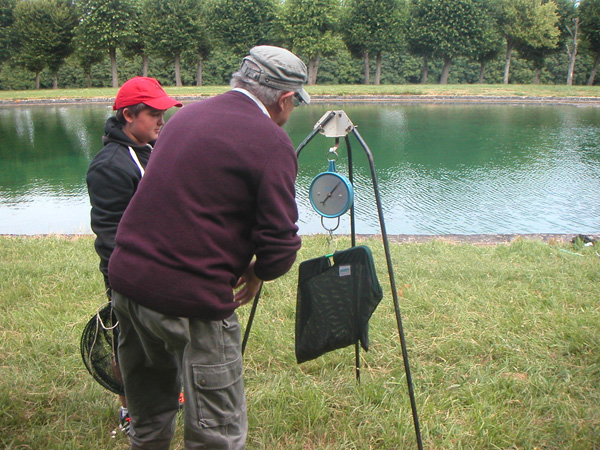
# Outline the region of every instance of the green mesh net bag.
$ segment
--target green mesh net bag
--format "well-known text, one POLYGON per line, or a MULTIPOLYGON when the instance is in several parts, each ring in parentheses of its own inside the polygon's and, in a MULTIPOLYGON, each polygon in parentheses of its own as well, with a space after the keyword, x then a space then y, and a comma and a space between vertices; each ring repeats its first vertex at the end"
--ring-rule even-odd
POLYGON ((296 338, 295 347, 297 363, 300 363, 314 359, 330 351, 352 345, 359 341, 365 351, 369 348, 368 327, 369 320, 384 295, 378 281, 370 248, 363 246, 357 246, 350 249, 333 253, 333 265, 328 257, 321 257, 302 262, 299 267, 299 275, 296 320, 296 338))
POLYGON ((80 346, 82 358, 85 366, 94 379, 102 386, 112 392, 119 395, 124 395, 124 389, 122 381, 116 369, 117 321, 112 310, 112 306, 109 301, 105 306, 100 309, 89 321, 84 328, 81 338, 80 346))

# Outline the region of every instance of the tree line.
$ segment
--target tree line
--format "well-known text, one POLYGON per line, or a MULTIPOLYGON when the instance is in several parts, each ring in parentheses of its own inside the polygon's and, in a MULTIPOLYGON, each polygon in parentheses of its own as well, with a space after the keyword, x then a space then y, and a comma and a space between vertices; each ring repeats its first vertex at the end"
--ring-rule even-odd
POLYGON ((39 89, 42 74, 51 79, 53 88, 105 85, 119 86, 120 77, 137 75, 154 76, 167 84, 223 84, 251 46, 263 44, 279 45, 290 49, 307 61, 310 84, 323 83, 365 84, 426 82, 500 82, 523 82, 527 73, 532 74, 531 82, 594 84, 600 58, 600 0, 0 0, 0 89, 18 89, 34 80, 35 89, 39 89))

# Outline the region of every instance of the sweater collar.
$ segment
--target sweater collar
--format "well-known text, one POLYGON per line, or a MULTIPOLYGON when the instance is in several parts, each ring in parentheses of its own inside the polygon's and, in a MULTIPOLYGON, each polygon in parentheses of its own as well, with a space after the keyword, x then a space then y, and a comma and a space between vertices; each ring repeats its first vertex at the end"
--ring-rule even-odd
POLYGON ((268 111, 265 106, 255 95, 248 91, 242 88, 234 88, 233 91, 239 92, 247 96, 254 101, 257 105, 263 112, 266 115, 271 118, 271 117, 268 111))

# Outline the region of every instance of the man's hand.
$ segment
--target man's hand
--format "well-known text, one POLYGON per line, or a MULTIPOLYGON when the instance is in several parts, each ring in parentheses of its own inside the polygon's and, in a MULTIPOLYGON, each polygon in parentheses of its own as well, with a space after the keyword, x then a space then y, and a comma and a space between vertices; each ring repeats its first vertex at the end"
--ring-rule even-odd
POLYGON ((243 305, 253 300, 262 284, 262 280, 257 277, 254 272, 254 261, 250 263, 250 264, 243 275, 239 279, 233 289, 242 288, 234 295, 234 300, 242 305, 243 305))

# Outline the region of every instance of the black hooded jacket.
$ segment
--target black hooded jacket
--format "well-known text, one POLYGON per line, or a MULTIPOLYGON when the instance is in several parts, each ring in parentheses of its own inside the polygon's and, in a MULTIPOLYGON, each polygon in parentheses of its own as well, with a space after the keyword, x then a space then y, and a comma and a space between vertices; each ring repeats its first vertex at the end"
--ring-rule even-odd
POLYGON ((115 236, 118 225, 126 208, 137 189, 142 173, 130 154, 129 147, 134 150, 141 165, 146 167, 152 148, 151 144, 142 146, 134 143, 122 130, 122 126, 114 117, 107 119, 103 141, 104 146, 90 163, 86 178, 91 205, 91 227, 97 237, 95 241, 95 248, 100 258, 100 270, 103 274, 106 286, 108 289, 108 261, 115 247, 115 236))

